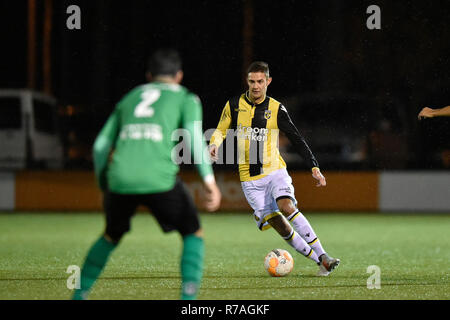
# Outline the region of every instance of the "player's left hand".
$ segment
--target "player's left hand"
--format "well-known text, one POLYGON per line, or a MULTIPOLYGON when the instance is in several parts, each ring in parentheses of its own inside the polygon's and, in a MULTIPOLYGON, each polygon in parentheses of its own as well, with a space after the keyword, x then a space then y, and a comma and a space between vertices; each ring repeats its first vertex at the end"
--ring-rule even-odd
POLYGON ((325 178, 320 171, 320 169, 318 168, 313 168, 312 173, 313 178, 314 178, 319 181, 318 182, 316 185, 316 187, 326 186, 326 180, 325 178))
POLYGON ((215 145, 213 144, 208 147, 209 149, 210 156, 212 161, 215 162, 218 160, 218 147, 215 145))
POLYGON ((432 118, 433 116, 433 109, 432 109, 428 107, 424 107, 420 112, 418 115, 418 119, 421 120, 427 118, 432 118))

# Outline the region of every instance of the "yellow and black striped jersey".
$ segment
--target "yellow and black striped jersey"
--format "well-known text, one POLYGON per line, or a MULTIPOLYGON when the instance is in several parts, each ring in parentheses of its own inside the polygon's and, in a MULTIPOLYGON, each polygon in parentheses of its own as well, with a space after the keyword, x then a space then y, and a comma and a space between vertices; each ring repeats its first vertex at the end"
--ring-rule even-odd
POLYGON ((278 147, 279 130, 283 131, 302 157, 312 167, 319 167, 318 163, 306 142, 297 129, 291 120, 286 108, 278 101, 270 97, 266 96, 262 102, 258 104, 253 103, 248 97, 248 92, 245 93, 231 99, 227 102, 222 112, 217 128, 214 132, 210 141, 210 145, 214 144, 219 147, 230 132, 237 137, 237 144, 239 171, 241 181, 249 181, 259 179, 278 169, 285 168, 286 164, 280 154, 278 147))

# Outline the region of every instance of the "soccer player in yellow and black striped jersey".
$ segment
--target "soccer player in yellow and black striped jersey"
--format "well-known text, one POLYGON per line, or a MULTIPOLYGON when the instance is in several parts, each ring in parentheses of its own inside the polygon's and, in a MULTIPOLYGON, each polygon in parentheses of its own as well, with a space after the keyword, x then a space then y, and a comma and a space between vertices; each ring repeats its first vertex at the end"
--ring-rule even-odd
POLYGON ((291 178, 286 169, 286 164, 282 158, 278 149, 278 135, 280 130, 284 132, 301 156, 309 164, 314 178, 318 180, 317 186, 326 186, 326 180, 320 171, 318 163, 306 142, 291 120, 285 107, 278 101, 266 95, 267 89, 272 80, 270 76, 268 64, 264 62, 258 61, 251 64, 247 71, 247 77, 248 91, 227 101, 222 113, 218 126, 212 136, 209 147, 210 155, 213 161, 218 161, 218 149, 231 130, 237 138, 239 173, 243 191, 248 202, 254 211, 254 217, 260 230, 265 230, 271 226, 298 252, 316 262, 319 266, 319 276, 326 276, 339 265, 340 261, 327 255, 314 231, 308 221, 298 209, 291 178))

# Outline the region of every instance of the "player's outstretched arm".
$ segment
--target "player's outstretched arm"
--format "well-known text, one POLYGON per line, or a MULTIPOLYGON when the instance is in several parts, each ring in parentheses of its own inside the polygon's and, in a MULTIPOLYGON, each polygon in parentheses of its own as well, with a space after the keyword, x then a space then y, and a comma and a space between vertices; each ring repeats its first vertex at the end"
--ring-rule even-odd
POLYGON ((312 169, 312 176, 318 180, 317 187, 326 186, 326 180, 320 171, 318 162, 312 152, 305 140, 296 127, 293 123, 288 113, 286 108, 282 105, 280 105, 277 122, 279 127, 282 132, 284 132, 290 141, 295 147, 297 151, 303 159, 307 161, 312 169))
POLYGON ((433 109, 428 107, 424 107, 420 112, 418 115, 419 120, 427 118, 430 118, 444 116, 450 116, 450 106, 448 106, 446 107, 437 109, 433 109))
POLYGON ((310 168, 319 167, 319 165, 307 143, 294 124, 291 119, 286 108, 281 104, 278 113, 277 123, 280 130, 284 133, 295 148, 296 152, 307 162, 310 168))

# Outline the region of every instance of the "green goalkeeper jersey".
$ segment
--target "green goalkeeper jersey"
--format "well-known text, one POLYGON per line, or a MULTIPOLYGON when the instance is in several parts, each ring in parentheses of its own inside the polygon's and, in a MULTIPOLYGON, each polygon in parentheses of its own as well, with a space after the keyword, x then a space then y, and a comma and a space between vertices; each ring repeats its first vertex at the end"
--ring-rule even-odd
POLYGON ((94 168, 97 180, 101 189, 123 194, 140 194, 162 192, 167 191, 173 188, 179 170, 177 156, 179 152, 172 152, 182 136, 191 151, 199 172, 204 180, 213 175, 202 132, 202 107, 199 98, 181 85, 161 82, 153 82, 137 87, 124 96, 108 119, 95 141, 93 151, 94 168))

